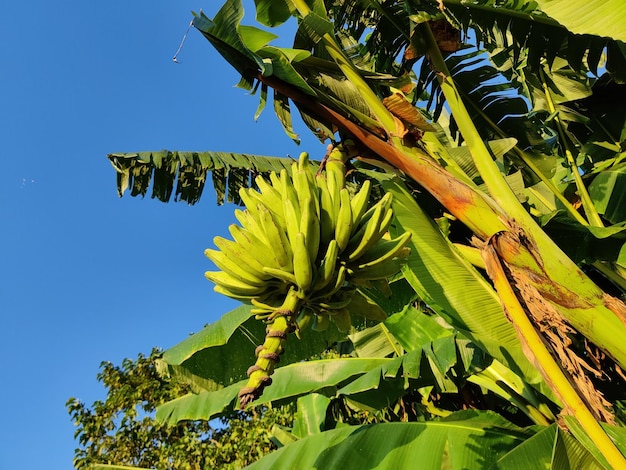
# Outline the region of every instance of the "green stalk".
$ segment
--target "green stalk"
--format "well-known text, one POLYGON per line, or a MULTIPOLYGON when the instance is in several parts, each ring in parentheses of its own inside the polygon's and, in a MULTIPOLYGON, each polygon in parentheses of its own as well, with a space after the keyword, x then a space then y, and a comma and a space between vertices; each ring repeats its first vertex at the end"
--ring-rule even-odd
POLYGON ((506 182, 503 176, 494 161, 492 156, 475 127, 472 120, 463 103, 428 23, 421 23, 419 27, 428 47, 428 55, 433 66, 440 78, 440 85, 460 130, 477 168, 492 197, 500 207, 506 208, 508 216, 520 220, 525 220, 528 216, 526 211, 506 182))
POLYGON ((626 468, 626 460, 600 425, 572 385, 569 378, 564 374, 561 368, 555 361, 525 312, 508 280, 503 267, 493 246, 490 244, 485 247, 483 254, 488 273, 500 297, 502 304, 511 320, 516 326, 517 332, 531 361, 538 365, 546 381, 563 404, 563 411, 574 416, 601 453, 613 468, 626 468))
POLYGON ((265 387, 271 384, 271 376, 278 361, 284 349, 284 344, 288 335, 294 329, 294 319, 297 315, 303 302, 298 296, 295 288, 291 288, 287 294, 283 303, 271 316, 271 321, 268 326, 264 343, 258 347, 256 352, 257 358, 255 364, 248 369, 249 379, 245 387, 240 390, 239 395, 240 408, 243 409, 261 395, 265 387))
MULTIPOLYGON (((345 55, 341 47, 337 42, 334 37, 327 33, 322 36, 322 41, 326 50, 346 77, 357 89, 367 104, 374 115, 383 127, 392 140, 400 140, 394 134, 396 130, 396 121, 394 117, 387 109, 365 81, 358 70, 345 55)), ((310 14, 311 10, 304 0, 292 0, 295 7, 303 18, 310 14)))
MULTIPOLYGON (((554 118, 566 156, 569 165, 573 175, 579 196, 580 196, 583 207, 591 225, 599 227, 603 227, 604 225, 598 213, 595 208, 583 181, 567 140, 564 129, 558 114, 554 118)), ((543 69, 541 69, 540 73, 545 95, 550 113, 553 114, 557 111, 553 101, 551 92, 546 81, 543 69)))

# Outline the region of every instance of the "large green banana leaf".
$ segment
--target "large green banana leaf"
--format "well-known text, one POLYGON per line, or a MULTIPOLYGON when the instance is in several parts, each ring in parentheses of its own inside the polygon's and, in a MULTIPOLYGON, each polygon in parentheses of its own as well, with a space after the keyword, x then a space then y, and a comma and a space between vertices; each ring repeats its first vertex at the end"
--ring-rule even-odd
MULTIPOLYGON (((382 357, 325 359, 293 363, 276 369, 272 377, 274 383, 265 389, 263 395, 252 404, 256 405, 289 400, 314 392, 323 393, 330 396, 349 396, 354 402, 370 409, 382 409, 407 392, 409 386, 414 389, 425 386, 437 386, 441 392, 457 392, 456 382, 461 381, 473 371, 482 369, 488 365, 489 359, 468 342, 447 336, 425 344, 402 356, 389 358, 382 357)), ((182 420, 209 419, 234 408, 238 392, 245 385, 246 379, 229 386, 216 390, 187 395, 160 406, 157 411, 157 419, 172 424, 182 420)))
MULTIPOLYGON (((325 389, 332 389, 337 390, 338 386, 353 377, 362 375, 384 364, 388 364, 392 360, 380 358, 349 358, 347 359, 330 359, 296 363, 276 369, 273 375, 273 384, 265 389, 263 395, 254 404, 260 404, 288 398, 294 398, 304 394, 325 389)), ((203 392, 199 394, 188 395, 164 404, 157 409, 157 420, 173 424, 181 420, 204 419, 208 420, 226 410, 234 409, 237 393, 248 381, 244 380, 215 392, 203 392)))
MULTIPOLYGON (((224 315, 218 320, 164 352, 162 361, 169 367, 170 372, 182 378, 194 386, 197 391, 204 390, 213 391, 240 381, 246 377, 246 369, 256 361, 254 353, 256 346, 262 343, 265 337, 265 323, 255 319, 250 313, 251 306, 243 305, 224 315)), ((285 364, 305 360, 323 351, 330 345, 346 337, 331 325, 326 331, 311 335, 303 342, 292 336, 288 339, 284 353, 281 357, 281 364, 285 364)))
POLYGON ((626 4, 621 0, 535 0, 541 10, 557 21, 570 31, 576 34, 588 34, 611 38, 626 42, 626 4))
POLYGON ((530 363, 523 352, 513 327, 507 319, 496 293, 476 269, 463 259, 460 255, 443 236, 439 228, 421 209, 404 185, 398 179, 383 181, 383 187, 394 195, 393 205, 396 217, 395 228, 397 232, 408 231, 412 233, 410 257, 404 271, 406 278, 425 302, 449 323, 496 359, 522 374, 528 383, 537 385, 543 382, 540 373, 530 363))
MULTIPOLYGON (((439 421, 416 423, 386 423, 370 425, 343 427, 313 435, 287 445, 247 467, 252 470, 271 469, 326 469, 347 467, 362 469, 417 469, 423 470, 448 468, 457 469, 486 469, 496 465, 498 461, 534 435, 532 430, 518 428, 494 413, 469 411, 457 413, 439 421)), ((534 466, 525 468, 549 468, 551 449, 542 442, 537 442, 530 449, 535 452, 534 466)))

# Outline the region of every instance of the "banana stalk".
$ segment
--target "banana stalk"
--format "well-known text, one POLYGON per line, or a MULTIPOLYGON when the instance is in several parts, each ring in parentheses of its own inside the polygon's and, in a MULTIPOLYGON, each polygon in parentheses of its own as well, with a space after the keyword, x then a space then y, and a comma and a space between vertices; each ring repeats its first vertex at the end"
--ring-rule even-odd
POLYGON ((562 403, 564 412, 574 416, 611 466, 611 468, 626 468, 626 460, 605 432, 560 367, 555 361, 540 335, 538 334, 519 301, 500 261, 499 256, 490 242, 483 250, 483 255, 488 274, 492 280, 507 314, 515 326, 519 337, 526 349, 527 348, 545 379, 562 403))
POLYGON ((302 301, 293 287, 287 294, 283 303, 269 318, 269 323, 267 327, 265 342, 256 349, 257 360, 254 365, 249 368, 247 372, 249 379, 245 387, 239 391, 239 407, 244 410, 251 402, 260 397, 265 387, 271 384, 271 376, 280 356, 284 350, 284 344, 289 333, 295 330, 295 320, 302 306, 302 301))

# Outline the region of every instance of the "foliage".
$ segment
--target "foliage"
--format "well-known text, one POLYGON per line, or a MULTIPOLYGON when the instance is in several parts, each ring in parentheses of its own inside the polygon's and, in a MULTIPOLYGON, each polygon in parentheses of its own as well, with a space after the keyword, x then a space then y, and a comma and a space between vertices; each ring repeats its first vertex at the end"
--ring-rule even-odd
MULTIPOLYGON (((390 235, 411 232, 411 255, 400 276, 362 286, 364 302, 385 312, 383 322, 354 321, 348 336, 331 329, 320 336, 305 335, 275 371, 274 382, 251 406, 295 403, 297 410, 292 427, 269 426, 266 431, 283 447, 252 465, 256 469, 300 464, 314 468, 359 460, 365 447, 371 451, 362 468, 378 468, 424 462, 425 468, 484 468, 491 465, 501 468, 620 468, 626 465, 623 418, 626 317, 626 243, 623 177, 626 146, 626 51, 622 27, 626 10, 622 2, 482 0, 473 1, 255 1, 256 19, 265 28, 291 21, 298 22, 293 49, 271 46, 274 34, 242 23, 243 9, 239 0, 227 0, 213 19, 197 13, 192 23, 242 76, 240 87, 260 93, 258 114, 267 104, 269 88, 273 88, 273 109, 289 137, 296 139, 291 114, 297 108, 306 126, 323 141, 350 142, 355 151, 350 174, 371 180, 377 195, 392 193, 395 216, 390 235), (341 357, 305 360, 335 343, 341 357)), ((165 354, 163 363, 170 374, 190 384, 195 392, 159 406, 156 419, 170 424, 231 414, 243 376, 242 345, 252 330, 261 328, 243 306, 165 354), (235 357, 232 370, 210 366, 214 357, 235 357)), ((157 164, 144 157, 146 173, 157 164)), ((233 156, 245 168, 247 156, 233 156)), ((118 162, 136 156, 117 154, 118 162)))
POLYGON ((164 469, 242 468, 277 448, 264 431, 275 425, 287 426, 293 421, 293 412, 289 406, 276 408, 259 407, 246 412, 233 412, 222 415, 218 424, 201 420, 181 422, 171 426, 158 423, 154 418, 154 411, 158 405, 189 392, 189 386, 177 380, 166 378, 157 372, 157 362, 163 354, 154 348, 149 356, 139 355, 136 360, 125 359, 120 367, 108 362, 102 362, 98 379, 106 387, 107 395, 106 401, 96 401, 90 407, 75 398, 68 399, 67 408, 77 428, 75 435, 80 446, 76 451, 74 462, 75 468, 98 468, 99 463, 109 469, 109 465, 164 469))

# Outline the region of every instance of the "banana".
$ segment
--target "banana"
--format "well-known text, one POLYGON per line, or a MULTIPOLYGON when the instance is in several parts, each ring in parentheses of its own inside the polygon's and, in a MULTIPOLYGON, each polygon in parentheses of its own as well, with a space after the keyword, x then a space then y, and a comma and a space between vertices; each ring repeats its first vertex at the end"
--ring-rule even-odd
POLYGON ((298 169, 301 170, 309 171, 309 154, 306 152, 302 152, 299 157, 298 162, 298 169))
POLYGON ((284 229, 278 225, 271 212, 265 207, 259 206, 259 212, 260 222, 263 232, 268 241, 268 245, 273 253, 279 268, 290 272, 293 268, 292 260, 293 255, 289 241, 284 229))
POLYGON ((270 247, 269 242, 266 236, 258 218, 252 215, 248 208, 245 210, 236 209, 234 212, 235 217, 238 221, 242 228, 246 229, 249 233, 253 234, 256 239, 268 248, 270 247))
POLYGON ((260 297, 256 297, 251 299, 251 304, 255 307, 273 311, 279 308, 284 300, 284 296, 278 296, 273 293, 272 294, 260 297))
POLYGON ((312 302, 319 301, 330 298, 338 292, 344 286, 348 271, 345 265, 341 265, 334 273, 332 281, 323 289, 313 292, 312 302))
POLYGON ((280 195, 282 199, 284 196, 282 192, 282 184, 280 176, 275 173, 276 172, 271 172, 269 176, 271 184, 277 191, 280 195))
POLYGON ((251 285, 260 287, 264 285, 269 276, 265 274, 262 279, 254 273, 252 269, 246 269, 244 263, 240 260, 236 258, 232 259, 222 250, 221 251, 209 249, 206 249, 204 253, 206 257, 214 263, 218 269, 227 273, 237 280, 251 285))
POLYGON ((393 198, 392 193, 386 193, 380 200, 366 211, 361 218, 359 222, 358 228, 359 228, 368 223, 371 218, 378 207, 381 207, 384 215, 391 208, 392 198, 393 198))
POLYGON ((351 239, 346 250, 347 253, 349 253, 347 257, 343 257, 350 263, 358 259, 373 245, 379 240, 379 231, 383 216, 383 205, 377 204, 371 216, 367 221, 367 223, 360 228, 351 239))
POLYGON ((337 215, 334 211, 334 204, 327 185, 327 181, 323 174, 316 177, 316 184, 319 190, 320 220, 320 241, 323 246, 327 246, 334 237, 335 233, 335 224, 337 219, 337 215))
POLYGON ((242 301, 250 301, 251 298, 255 297, 251 295, 244 295, 232 292, 226 288, 220 285, 215 284, 214 289, 215 292, 228 297, 242 301))
POLYGON ((301 210, 303 207, 305 202, 309 197, 313 200, 317 199, 317 188, 309 184, 309 179, 307 175, 308 171, 299 169, 298 163, 292 163, 292 177, 294 190, 298 198, 299 203, 301 210))
MULTIPOLYGON (((229 265, 226 266, 227 269, 221 269, 226 271, 233 265, 239 266, 240 270, 244 270, 262 281, 266 281, 269 277, 263 271, 264 266, 263 261, 272 262, 274 258, 268 257, 265 260, 265 255, 261 257, 253 255, 254 251, 249 250, 257 250, 259 246, 267 253, 266 245, 255 245, 251 248, 230 240, 218 236, 214 238, 214 243, 219 250, 229 259, 229 265)), ((232 268, 237 271, 235 267, 232 268)))
POLYGON ((224 271, 208 271, 204 274, 206 278, 217 285, 226 289, 231 293, 241 296, 257 296, 263 294, 267 288, 267 282, 262 286, 254 286, 244 282, 240 281, 224 271))
POLYGON ((284 225, 284 216, 282 202, 283 200, 281 194, 278 189, 271 185, 259 174, 255 179, 256 184, 261 192, 257 198, 263 201, 266 207, 272 211, 278 222, 282 225, 284 225))
POLYGON ((227 271, 232 264, 238 267, 231 267, 234 271, 242 270, 248 272, 255 277, 263 281, 269 277, 264 275, 263 268, 264 266, 260 260, 263 259, 253 255, 249 248, 239 243, 218 236, 214 238, 214 243, 230 262, 226 269, 220 268, 227 271))
POLYGON ((403 234, 391 240, 379 239, 362 257, 358 259, 358 269, 370 267, 385 261, 390 258, 401 256, 401 252, 405 253, 404 249, 411 239, 411 232, 404 232, 403 234))
POLYGON ((255 307, 250 309, 250 314, 254 315, 254 316, 256 320, 267 321, 270 316, 274 313, 274 310, 268 310, 264 308, 259 308, 255 307))
POLYGON ((317 186, 315 176, 308 162, 308 156, 306 160, 307 163, 303 166, 302 161, 299 161, 297 169, 293 176, 294 180, 294 188, 298 195, 301 207, 303 202, 310 196, 314 206, 316 215, 319 219, 320 213, 319 188, 317 186))
MULTIPOLYGON (((405 252, 400 256, 388 259, 377 264, 362 268, 348 269, 349 273, 349 280, 352 282, 365 281, 385 279, 397 274, 405 263, 409 252, 405 252)), ((409 250, 407 246, 402 250, 409 250)))
POLYGON ((346 164, 345 163, 348 157, 342 145, 338 145, 332 149, 326 162, 326 171, 327 177, 333 179, 339 189, 345 187, 346 164))
POLYGON ((294 273, 279 269, 268 267, 267 266, 263 268, 265 273, 273 277, 292 285, 297 285, 297 282, 294 273))
POLYGON ((320 221, 315 209, 315 205, 311 197, 309 197, 301 204, 302 210, 299 231, 303 233, 311 261, 315 262, 317 258, 320 242, 320 221))
POLYGON ((337 217, 335 231, 335 237, 340 253, 346 248, 351 237, 353 220, 351 204, 349 191, 344 187, 340 192, 340 205, 337 217))
POLYGON ((313 322, 314 318, 314 312, 309 308, 305 307, 301 309, 301 310, 296 320, 296 326, 297 324, 296 333, 297 337, 301 340, 301 332, 309 328, 313 322))
POLYGON ((239 195, 241 200, 245 206, 247 211, 253 218, 257 220, 259 219, 258 210, 259 205, 265 206, 264 200, 257 198, 257 196, 261 196, 257 192, 250 188, 241 187, 239 190, 239 195))
POLYGON ((337 312, 334 311, 340 310, 346 308, 350 304, 352 299, 350 295, 346 295, 336 300, 334 297, 327 301, 321 301, 314 304, 311 306, 315 309, 329 311, 328 315, 333 315, 337 312))
MULTIPOLYGON (((250 266, 256 266, 257 272, 263 272, 263 266, 277 267, 277 263, 272 252, 267 245, 267 242, 256 236, 257 232, 253 233, 250 231, 235 224, 229 225, 229 231, 235 242, 241 249, 242 262, 250 266)), ((216 243, 216 246, 222 250, 221 246, 216 243)))
POLYGON ((300 231, 296 237, 296 243, 293 249, 293 267, 296 283, 300 292, 304 293, 311 287, 313 276, 313 268, 306 243, 304 234, 300 231))
POLYGON ((382 237, 387 233, 392 221, 393 221, 394 214, 393 209, 389 208, 384 214, 382 218, 378 232, 378 238, 382 237))
POLYGON ((292 178, 288 174, 286 169, 282 169, 280 173, 281 193, 283 199, 289 199, 292 203, 296 212, 297 220, 300 220, 300 213, 301 209, 298 197, 294 188, 292 178))
MULTIPOLYGON (((301 171, 305 171, 309 184, 312 188, 316 189, 315 174, 312 169, 311 166, 308 153, 304 152, 300 155, 298 162, 298 169, 301 171)), ((319 205, 318 208, 317 206, 319 216, 319 205)))
POLYGON ((320 264, 315 282, 312 290, 315 292, 323 290, 333 279, 338 258, 338 246, 336 240, 332 239, 329 244, 325 255, 320 264))
POLYGON ((293 246, 295 243, 295 238, 297 234, 300 230, 300 218, 297 217, 295 208, 291 200, 286 197, 282 202, 285 222, 285 226, 290 243, 293 246))
POLYGON ((370 193, 371 189, 371 184, 370 180, 365 180, 358 192, 354 196, 351 200, 352 218, 354 227, 357 227, 361 219, 366 211, 369 200, 370 193))
POLYGON ((337 174, 330 172, 326 171, 326 179, 328 190, 332 203, 332 214, 337 215, 339 211, 341 198, 340 197, 340 192, 343 188, 341 180, 338 180, 337 174))

